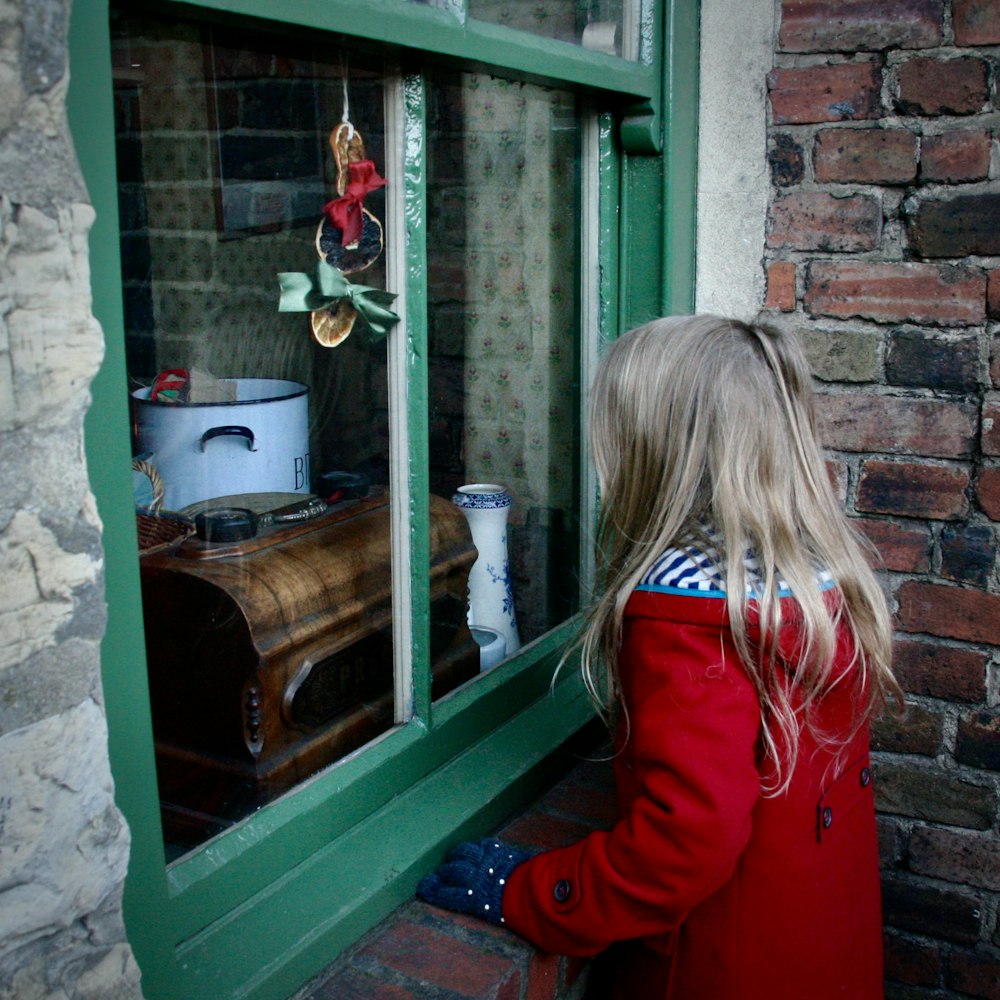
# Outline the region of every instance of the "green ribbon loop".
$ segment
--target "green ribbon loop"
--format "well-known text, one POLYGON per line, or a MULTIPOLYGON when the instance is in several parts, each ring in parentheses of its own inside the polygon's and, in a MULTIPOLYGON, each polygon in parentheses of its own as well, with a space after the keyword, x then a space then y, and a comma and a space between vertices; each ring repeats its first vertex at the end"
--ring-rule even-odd
POLYGON ((278 277, 281 294, 278 308, 280 312, 310 312, 328 308, 340 300, 347 299, 367 325, 374 336, 379 339, 386 337, 392 326, 399 322, 399 316, 388 308, 395 300, 396 295, 382 290, 350 283, 342 273, 325 262, 320 260, 317 269, 317 280, 303 272, 280 272, 278 277))

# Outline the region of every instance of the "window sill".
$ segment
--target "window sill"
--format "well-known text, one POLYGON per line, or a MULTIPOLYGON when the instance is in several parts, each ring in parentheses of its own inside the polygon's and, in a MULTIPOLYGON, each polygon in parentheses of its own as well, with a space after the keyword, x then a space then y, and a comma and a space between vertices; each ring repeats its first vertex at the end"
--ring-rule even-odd
MULTIPOLYGON (((508 931, 462 915, 450 913, 412 900, 390 915, 297 994, 292 1000, 371 1000, 376 997, 388 1000, 415 1000, 441 996, 442 989, 477 1000, 582 1000, 587 990, 589 961, 542 953, 508 931)), ((607 829, 615 819, 614 786, 610 760, 586 760, 533 804, 497 830, 498 837, 527 848, 550 849, 574 843, 594 829, 607 829)), ((594 752, 594 759, 607 754, 594 752)))

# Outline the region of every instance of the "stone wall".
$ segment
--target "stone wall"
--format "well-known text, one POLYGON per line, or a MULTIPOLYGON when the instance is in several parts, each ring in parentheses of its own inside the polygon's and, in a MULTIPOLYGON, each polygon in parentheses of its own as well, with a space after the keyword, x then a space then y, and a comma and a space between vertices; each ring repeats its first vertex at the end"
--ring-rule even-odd
POLYGON ((1000 578, 997 571, 1000 482, 1000 173, 997 77, 1000 61, 1000 5, 994 0, 896 0, 888 5, 849 0, 777 0, 779 31, 770 74, 767 131, 771 194, 764 251, 767 321, 804 331, 819 384, 824 433, 845 504, 880 552, 886 586, 897 618, 896 668, 910 704, 905 722, 884 721, 877 727, 877 799, 880 811, 889 997, 1000 997, 1000 578))
POLYGON ((25 0, 0 4, 0 267, 0 789, 0 996, 5 1000, 123 1000, 140 996, 138 971, 125 937, 121 916, 121 890, 128 857, 129 833, 114 803, 99 674, 99 642, 104 626, 100 525, 88 485, 82 450, 82 421, 88 402, 88 385, 102 356, 102 333, 91 315, 87 239, 93 218, 76 164, 64 116, 68 4, 62 0, 25 0))

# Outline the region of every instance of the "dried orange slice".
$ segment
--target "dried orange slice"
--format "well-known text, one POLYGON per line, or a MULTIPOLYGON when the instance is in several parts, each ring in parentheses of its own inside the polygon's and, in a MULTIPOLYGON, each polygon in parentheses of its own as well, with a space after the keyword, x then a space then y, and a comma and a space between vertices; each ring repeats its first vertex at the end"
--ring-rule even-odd
POLYGON ((357 310, 345 298, 334 305, 324 309, 314 311, 310 314, 312 333, 315 340, 324 347, 335 347, 344 341, 351 332, 357 317, 357 310))

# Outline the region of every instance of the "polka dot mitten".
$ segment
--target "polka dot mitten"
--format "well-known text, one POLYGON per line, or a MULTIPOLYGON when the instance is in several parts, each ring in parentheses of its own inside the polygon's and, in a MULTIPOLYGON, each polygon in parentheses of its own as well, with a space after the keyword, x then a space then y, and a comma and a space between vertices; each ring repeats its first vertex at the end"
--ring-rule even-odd
POLYGON ((502 899, 507 880, 516 867, 530 858, 530 854, 490 837, 476 842, 465 842, 458 845, 450 852, 446 861, 434 873, 423 878, 418 885, 417 894, 424 901, 443 908, 476 916, 495 924, 503 924, 502 899))

